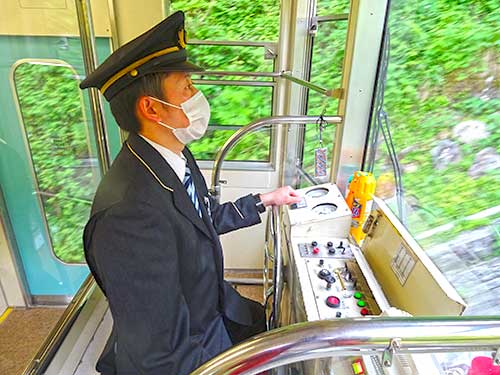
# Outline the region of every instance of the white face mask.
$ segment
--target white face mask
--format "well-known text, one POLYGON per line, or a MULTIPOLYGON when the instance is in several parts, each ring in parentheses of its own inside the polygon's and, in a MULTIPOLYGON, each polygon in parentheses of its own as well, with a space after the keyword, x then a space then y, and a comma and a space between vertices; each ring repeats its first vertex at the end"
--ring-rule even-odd
POLYGON ((184 112, 189 121, 188 127, 184 128, 174 128, 158 120, 159 124, 171 130, 178 140, 185 145, 193 141, 201 138, 205 133, 207 129, 210 117, 210 106, 206 98, 200 90, 196 94, 179 106, 169 103, 154 97, 149 97, 152 99, 169 106, 180 109, 184 112))

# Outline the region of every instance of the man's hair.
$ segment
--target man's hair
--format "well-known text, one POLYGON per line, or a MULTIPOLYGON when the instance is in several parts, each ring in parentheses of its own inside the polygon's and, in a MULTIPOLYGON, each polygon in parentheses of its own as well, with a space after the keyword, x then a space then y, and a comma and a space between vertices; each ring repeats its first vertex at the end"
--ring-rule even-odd
POLYGON ((142 96, 152 96, 163 100, 163 94, 162 83, 164 79, 169 73, 163 72, 160 73, 156 73, 148 74, 135 81, 113 97, 110 102, 110 108, 120 128, 126 131, 137 134, 140 129, 140 124, 135 112, 137 100, 142 96))

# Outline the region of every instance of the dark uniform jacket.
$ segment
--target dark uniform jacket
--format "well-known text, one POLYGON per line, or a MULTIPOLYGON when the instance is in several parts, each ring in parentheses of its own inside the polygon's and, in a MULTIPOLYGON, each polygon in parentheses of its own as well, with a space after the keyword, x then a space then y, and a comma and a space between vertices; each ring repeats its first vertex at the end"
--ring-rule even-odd
POLYGON ((223 280, 223 256, 218 234, 259 223, 260 219, 254 197, 250 195, 233 202, 218 204, 209 197, 205 182, 195 161, 187 148, 183 151, 191 171, 203 212, 203 219, 199 217, 183 185, 169 165, 153 147, 137 135, 130 135, 110 169, 101 182, 94 200, 90 219, 84 233, 85 254, 92 273, 108 299, 114 323, 112 334, 96 368, 104 374, 163 374, 187 374, 237 341, 263 330, 264 319, 261 306, 242 297, 223 280))

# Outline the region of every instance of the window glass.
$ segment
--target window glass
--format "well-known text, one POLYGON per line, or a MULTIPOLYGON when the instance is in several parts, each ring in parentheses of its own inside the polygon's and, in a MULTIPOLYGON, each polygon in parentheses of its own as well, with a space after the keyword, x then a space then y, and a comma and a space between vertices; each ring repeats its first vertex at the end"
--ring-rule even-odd
MULTIPOLYGON (((410 1, 396 0, 391 2, 389 21, 388 65, 385 87, 379 83, 376 110, 372 117, 371 150, 376 150, 374 173, 377 178, 377 194, 388 202, 409 230, 456 288, 469 305, 466 314, 498 314, 500 310, 497 302, 500 298, 500 162, 500 66, 499 31, 500 15, 497 2, 487 1, 451 2, 443 0, 410 1), (398 178, 385 141, 391 136, 400 171, 403 194, 402 204, 398 204, 398 178)), ((382 63, 380 73, 384 77, 384 67, 382 63)))
POLYGON ((216 1, 194 0, 172 0, 169 7, 172 12, 182 9, 186 14, 186 28, 188 32, 188 39, 210 40, 243 41, 277 41, 279 29, 279 14, 280 0, 263 0, 259 1, 249 0, 232 0, 216 1))
MULTIPOLYGON (((186 28, 188 32, 188 40, 233 41, 242 42, 277 42, 279 30, 279 1, 271 0, 257 1, 247 0, 215 1, 209 2, 198 0, 194 1, 174 0, 170 4, 170 11, 183 10, 186 14, 186 28)), ((198 86, 206 95, 211 105, 212 114, 209 131, 202 139, 189 146, 199 160, 212 160, 219 149, 238 127, 246 125, 260 118, 272 115, 272 97, 273 91, 271 87, 230 86, 214 85, 202 85, 198 82, 198 86), (226 130, 223 126, 230 126, 226 130)), ((231 46, 190 44, 188 48, 190 59, 208 70, 223 71, 272 72, 274 68, 274 59, 272 55, 265 56, 267 47, 261 46, 231 46)), ((266 130, 248 136, 240 141, 228 156, 228 160, 253 161, 270 161, 271 132, 266 130)), ((217 77, 201 75, 202 79, 211 79, 265 81, 269 82, 270 78, 239 77, 235 76, 217 77)), ((200 78, 199 74, 193 78, 200 78)))
POLYGON ((317 16, 330 16, 340 14, 344 14, 349 12, 350 0, 318 0, 317 5, 317 16))
MULTIPOLYGON (((321 22, 318 27, 318 31, 313 42, 313 49, 311 69, 311 82, 325 89, 341 88, 342 72, 347 32, 347 20, 340 21, 335 21, 321 22)), ((334 115, 338 113, 338 99, 329 98, 309 89, 307 115, 318 115, 322 113, 329 115, 334 115)), ((303 168, 306 173, 314 176, 314 150, 319 147, 319 134, 317 126, 307 126, 305 133, 303 163, 303 168)), ((334 144, 336 124, 328 124, 322 134, 323 142, 323 147, 327 147, 327 171, 330 172, 332 157, 331 153, 334 144)), ((340 8, 330 7, 334 10, 340 11, 340 8)), ((329 2, 323 2, 324 5, 329 2)))
POLYGON ((84 262, 81 237, 85 223, 89 216, 91 200, 100 176, 97 160, 92 154, 89 135, 82 110, 82 100, 78 77, 73 69, 64 63, 38 62, 27 62, 19 65, 14 72, 15 85, 29 150, 37 184, 36 192, 42 205, 55 256, 66 262, 84 262))
MULTIPOLYGON (((207 97, 211 105, 211 124, 207 133, 200 140, 190 144, 190 149, 198 160, 213 160, 216 153, 228 138, 239 128, 250 123, 256 119, 270 116, 272 108, 272 87, 233 86, 197 85, 207 97)), ((270 130, 264 130, 260 132, 250 134, 240 140, 227 156, 226 160, 253 161, 269 161, 271 136, 270 130)))
MULTIPOLYGON (((272 72, 274 68, 274 59, 265 59, 265 51, 264 47, 258 46, 232 46, 210 45, 193 45, 191 44, 187 46, 188 52, 189 60, 203 67, 208 70, 223 71, 265 72, 272 72)), ((241 77, 235 76, 227 76, 223 79, 241 79, 241 77)), ((248 79, 269 81, 269 78, 245 78, 248 79)))

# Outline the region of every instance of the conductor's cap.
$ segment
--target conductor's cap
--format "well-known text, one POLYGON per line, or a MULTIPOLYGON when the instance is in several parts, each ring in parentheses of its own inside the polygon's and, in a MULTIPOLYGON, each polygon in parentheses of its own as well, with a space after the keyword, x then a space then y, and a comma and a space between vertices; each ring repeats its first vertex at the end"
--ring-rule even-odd
POLYGON ((184 28, 184 13, 179 10, 146 32, 121 47, 114 52, 93 72, 80 83, 80 88, 97 87, 105 97, 109 101, 118 93, 139 78, 151 73, 175 71, 192 72, 204 70, 202 68, 187 61, 186 44, 186 34, 184 28))

